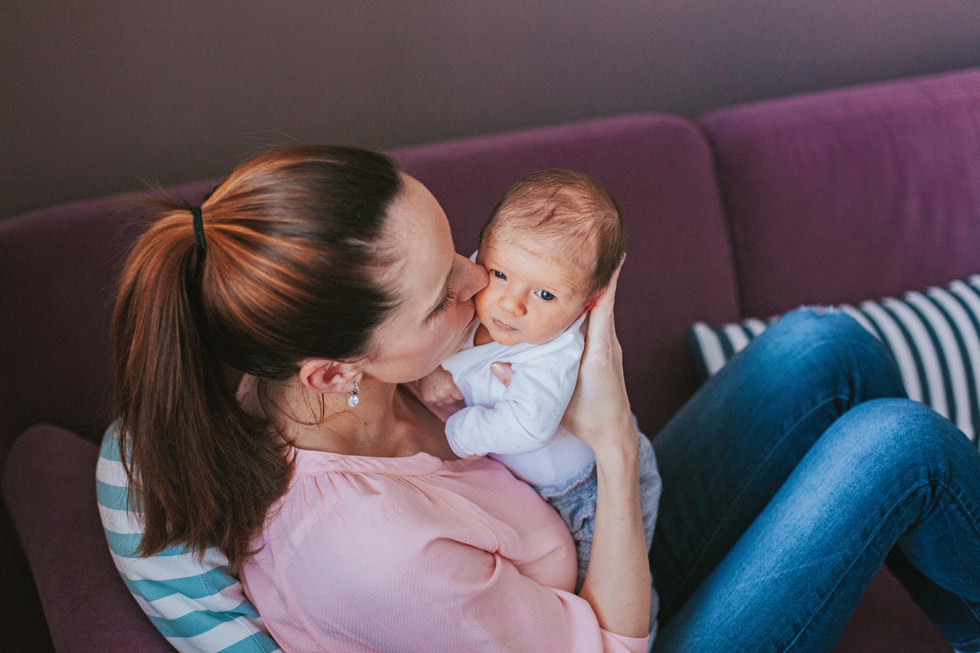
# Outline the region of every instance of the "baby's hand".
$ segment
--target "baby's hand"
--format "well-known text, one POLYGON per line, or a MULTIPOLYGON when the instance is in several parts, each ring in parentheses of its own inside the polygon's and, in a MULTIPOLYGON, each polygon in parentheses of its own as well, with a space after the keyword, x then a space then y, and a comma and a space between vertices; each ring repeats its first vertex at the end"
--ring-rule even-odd
POLYGON ((439 367, 428 375, 420 379, 420 392, 423 400, 428 404, 442 406, 464 400, 462 394, 454 382, 451 374, 441 367, 439 367))

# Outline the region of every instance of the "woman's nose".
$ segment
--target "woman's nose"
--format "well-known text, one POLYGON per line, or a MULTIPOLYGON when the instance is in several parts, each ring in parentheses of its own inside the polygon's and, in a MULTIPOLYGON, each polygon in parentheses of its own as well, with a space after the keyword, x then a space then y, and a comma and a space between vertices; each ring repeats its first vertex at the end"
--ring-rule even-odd
POLYGON ((459 301, 464 302, 470 300, 473 296, 488 285, 489 279, 486 269, 481 265, 475 264, 467 258, 457 254, 461 260, 463 272, 461 275, 462 282, 458 285, 459 301))

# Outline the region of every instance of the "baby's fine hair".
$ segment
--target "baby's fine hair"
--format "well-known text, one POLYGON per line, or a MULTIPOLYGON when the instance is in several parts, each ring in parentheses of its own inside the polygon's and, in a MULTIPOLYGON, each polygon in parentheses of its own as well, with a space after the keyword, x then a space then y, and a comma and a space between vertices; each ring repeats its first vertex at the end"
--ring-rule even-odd
POLYGON ((531 173, 512 185, 500 199, 480 233, 481 248, 491 239, 500 239, 518 243, 530 233, 533 239, 546 241, 557 260, 594 261, 588 294, 596 292, 607 284, 625 252, 624 224, 618 205, 603 184, 585 173, 564 169, 550 169, 531 173))

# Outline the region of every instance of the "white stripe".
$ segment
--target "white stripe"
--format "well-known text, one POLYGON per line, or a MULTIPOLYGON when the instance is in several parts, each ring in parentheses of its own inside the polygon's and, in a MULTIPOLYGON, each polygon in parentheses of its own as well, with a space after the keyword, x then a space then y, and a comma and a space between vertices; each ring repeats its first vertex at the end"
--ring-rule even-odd
MULTIPOLYGON (((980 288, 975 288, 958 281, 950 284, 948 289, 962 299, 970 308, 970 312, 980 320, 980 297, 977 296, 980 292, 980 288)), ((971 277, 971 279, 976 278, 980 284, 980 277, 971 277)))
MULTIPOLYGON (((971 388, 967 385, 968 391, 972 392, 976 401, 980 403, 980 336, 971 322, 968 314, 961 304, 953 299, 949 290, 931 289, 928 295, 942 305, 953 321, 957 331, 963 339, 966 350, 967 363, 973 375, 975 385, 971 388)), ((960 426, 972 441, 976 436, 976 425, 971 422, 968 427, 960 426)))
POLYGON ((876 303, 872 301, 866 301, 859 306, 878 326, 894 355, 900 371, 905 388, 910 398, 921 402, 923 394, 920 382, 916 370, 915 362, 904 336, 896 325, 892 317, 876 303))
POLYGON ((697 340, 700 346, 709 377, 717 373, 727 362, 716 333, 705 322, 696 322, 692 326, 697 340))
MULTIPOLYGON (((970 411, 970 400, 966 372, 959 345, 947 319, 933 304, 920 293, 906 293, 904 299, 922 312, 936 334, 949 374, 952 391, 955 401, 955 419, 951 419, 962 431, 972 430, 972 417, 970 411)), ((945 294, 939 288, 929 288, 930 295, 945 294)))
POLYGON ((124 534, 142 534, 144 529, 139 520, 138 513, 135 513, 108 508, 100 504, 98 507, 104 528, 115 533, 124 534))
POLYGON ((148 602, 145 597, 136 595, 147 614, 171 620, 177 619, 192 612, 204 610, 219 612, 230 612, 239 606, 245 598, 241 584, 237 583, 230 586, 224 591, 196 599, 192 599, 181 593, 176 593, 148 602))
POLYGON ((943 416, 952 419, 946 398, 946 390, 938 360, 938 355, 927 332, 920 319, 905 303, 893 298, 882 299, 882 304, 892 309, 899 317, 911 336, 922 363, 931 398, 930 406, 943 416))
POLYGON ((749 341, 739 325, 737 324, 729 324, 720 328, 723 330, 731 345, 734 353, 737 353, 743 349, 748 345, 749 341))
POLYGON ((224 623, 194 637, 186 638, 168 638, 169 643, 183 653, 198 653, 204 651, 218 651, 240 641, 245 638, 258 632, 265 632, 264 628, 259 627, 255 621, 245 616, 241 616, 233 621, 224 623))
MULTIPOLYGON (((138 594, 132 594, 146 614, 150 616, 171 620, 177 619, 193 612, 208 608, 203 601, 191 600, 186 595, 175 593, 152 602, 138 594)), ((222 612, 237 607, 237 603, 218 610, 222 612)))
POLYGON ((748 318, 741 323, 748 328, 755 336, 758 336, 765 331, 768 326, 768 324, 762 320, 755 318, 748 318))
MULTIPOLYGON (((974 377, 975 386, 973 390, 980 403, 980 335, 969 318, 971 313, 975 319, 980 320, 980 300, 972 289, 966 284, 960 281, 955 281, 947 287, 948 293, 957 295, 969 308, 964 310, 963 305, 949 297, 943 298, 949 303, 944 305, 953 316, 960 332, 965 341, 974 377)), ((977 425, 973 425, 968 433, 975 441, 978 435, 977 425)))
POLYGON ((128 481, 123 464, 119 461, 115 461, 100 457, 97 462, 96 477, 98 480, 110 485, 120 486, 124 487, 128 485, 128 481))
POLYGON ((170 556, 153 556, 146 558, 133 558, 112 554, 116 567, 128 578, 132 580, 164 580, 187 577, 208 572, 218 567, 227 565, 227 558, 212 548, 206 550, 203 562, 198 562, 196 555, 187 553, 170 556))

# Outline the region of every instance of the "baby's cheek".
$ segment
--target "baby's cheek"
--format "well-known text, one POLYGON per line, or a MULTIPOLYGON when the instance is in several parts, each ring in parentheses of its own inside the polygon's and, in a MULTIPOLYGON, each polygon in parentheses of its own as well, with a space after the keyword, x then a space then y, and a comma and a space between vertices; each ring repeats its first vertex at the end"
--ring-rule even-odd
POLYGON ((491 294, 488 289, 483 289, 474 296, 474 303, 478 319, 482 322, 488 317, 489 311, 492 306, 492 299, 491 294))

